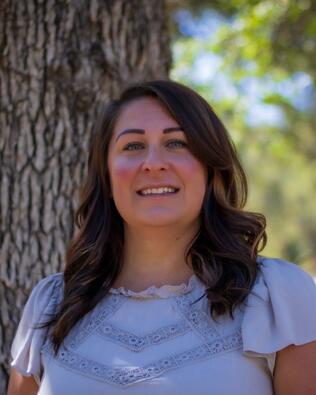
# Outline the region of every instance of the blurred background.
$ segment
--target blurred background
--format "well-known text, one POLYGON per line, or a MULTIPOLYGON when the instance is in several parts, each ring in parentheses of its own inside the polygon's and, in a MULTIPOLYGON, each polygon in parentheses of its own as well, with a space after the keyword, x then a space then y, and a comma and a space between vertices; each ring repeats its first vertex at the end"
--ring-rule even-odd
POLYGON ((206 98, 223 120, 235 143, 249 179, 249 200, 247 209, 264 213, 267 218, 268 244, 262 254, 269 256, 279 256, 302 265, 312 273, 316 273, 316 94, 315 86, 316 70, 316 3, 308 0, 247 1, 243 0, 215 1, 169 1, 172 18, 172 50, 173 60, 170 77, 193 87, 206 98))

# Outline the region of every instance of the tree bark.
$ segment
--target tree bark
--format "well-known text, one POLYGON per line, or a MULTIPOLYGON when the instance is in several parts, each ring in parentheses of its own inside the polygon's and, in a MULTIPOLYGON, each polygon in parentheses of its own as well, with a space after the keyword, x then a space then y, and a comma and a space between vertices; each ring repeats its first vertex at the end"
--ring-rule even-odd
POLYGON ((111 98, 126 84, 142 79, 167 78, 171 60, 167 27, 167 17, 163 0, 65 0, 2 0, 0 6, 0 152, 1 168, 0 205, 1 221, 0 242, 2 247, 0 273, 0 295, 1 307, 0 330, 0 394, 4 394, 8 379, 11 343, 26 300, 35 284, 43 277, 63 269, 65 248, 74 231, 74 211, 78 202, 78 190, 85 172, 92 127, 96 114, 98 104, 111 98))

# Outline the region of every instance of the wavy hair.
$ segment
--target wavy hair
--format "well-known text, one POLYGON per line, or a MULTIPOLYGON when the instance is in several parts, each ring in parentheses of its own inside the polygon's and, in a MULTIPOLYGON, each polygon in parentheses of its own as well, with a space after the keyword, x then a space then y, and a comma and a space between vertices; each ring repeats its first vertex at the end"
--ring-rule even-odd
POLYGON ((233 310, 243 302, 251 290, 258 272, 257 255, 264 248, 267 238, 265 230, 266 223, 264 215, 243 210, 247 199, 247 180, 233 144, 223 124, 208 103, 193 90, 181 84, 168 80, 157 80, 140 83, 127 87, 118 98, 105 107, 96 125, 88 159, 88 171, 80 192, 80 202, 74 217, 78 231, 69 243, 66 253, 66 264, 64 272, 64 296, 54 316, 43 326, 51 326, 51 340, 56 353, 67 335, 77 322, 97 305, 108 293, 121 269, 121 261, 124 242, 123 221, 115 206, 111 194, 109 176, 107 165, 107 152, 115 124, 122 110, 131 101, 147 96, 154 97, 165 107, 184 130, 192 154, 208 168, 208 181, 201 211, 200 229, 187 250, 186 262, 190 256, 193 270, 197 276, 207 287, 206 294, 210 304, 210 313, 213 318, 227 313, 233 318, 233 310))

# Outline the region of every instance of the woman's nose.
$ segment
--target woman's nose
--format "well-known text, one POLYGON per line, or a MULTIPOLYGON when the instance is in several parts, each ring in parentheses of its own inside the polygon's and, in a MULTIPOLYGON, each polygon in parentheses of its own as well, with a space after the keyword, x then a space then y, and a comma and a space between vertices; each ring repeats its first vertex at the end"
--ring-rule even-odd
POLYGON ((153 148, 149 148, 144 159, 142 167, 145 170, 158 170, 167 169, 169 165, 168 164, 167 159, 161 149, 162 148, 151 147, 153 148))

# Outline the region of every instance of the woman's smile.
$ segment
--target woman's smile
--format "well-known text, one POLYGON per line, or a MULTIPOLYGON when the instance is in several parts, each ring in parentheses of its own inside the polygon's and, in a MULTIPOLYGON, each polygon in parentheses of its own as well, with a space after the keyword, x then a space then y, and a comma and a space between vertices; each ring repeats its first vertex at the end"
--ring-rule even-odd
POLYGON ((151 193, 138 193, 140 197, 149 199, 150 198, 162 198, 174 196, 179 192, 177 191, 173 191, 175 192, 169 192, 151 193))
POLYGON ((138 194, 143 197, 157 197, 162 196, 175 195, 179 190, 179 188, 177 188, 165 186, 166 187, 150 187, 142 189, 139 191, 137 191, 138 194))

